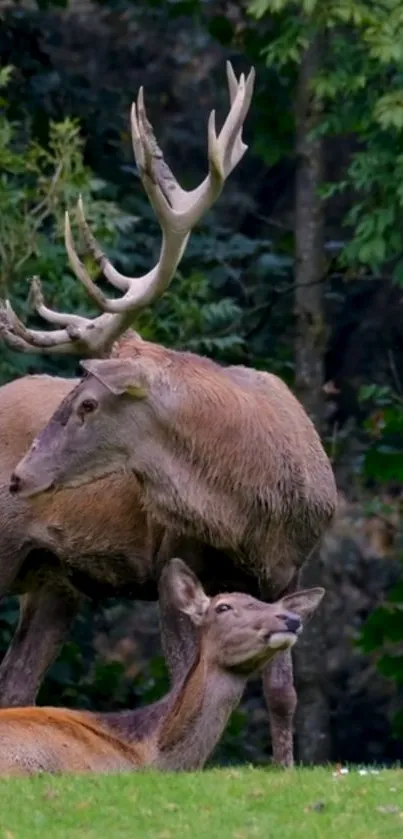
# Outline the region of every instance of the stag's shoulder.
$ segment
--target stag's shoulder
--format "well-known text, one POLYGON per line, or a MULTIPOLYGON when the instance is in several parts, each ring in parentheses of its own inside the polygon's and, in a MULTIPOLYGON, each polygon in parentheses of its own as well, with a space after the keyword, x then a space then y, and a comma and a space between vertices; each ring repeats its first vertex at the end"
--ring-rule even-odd
POLYGON ((234 383, 246 389, 265 394, 272 392, 285 393, 291 393, 290 389, 279 377, 274 374, 239 365, 235 365, 227 367, 221 368, 226 376, 228 376, 234 383))
POLYGON ((245 367, 240 365, 224 368, 226 376, 244 392, 255 396, 262 405, 270 405, 271 409, 283 419, 286 416, 293 417, 300 422, 311 424, 303 407, 288 385, 277 375, 267 372, 245 367))
POLYGON ((302 405, 285 382, 275 374, 240 365, 224 366, 208 358, 193 354, 170 350, 164 352, 164 364, 159 366, 158 376, 164 381, 171 398, 173 393, 178 393, 181 406, 184 411, 190 405, 192 411, 196 401, 200 410, 203 410, 203 397, 208 396, 206 402, 208 411, 214 404, 219 410, 219 416, 230 418, 232 426, 236 415, 239 429, 246 423, 248 427, 253 416, 256 430, 267 431, 267 424, 274 434, 281 427, 283 437, 288 434, 299 434, 303 428, 308 436, 317 436, 313 425, 302 405))

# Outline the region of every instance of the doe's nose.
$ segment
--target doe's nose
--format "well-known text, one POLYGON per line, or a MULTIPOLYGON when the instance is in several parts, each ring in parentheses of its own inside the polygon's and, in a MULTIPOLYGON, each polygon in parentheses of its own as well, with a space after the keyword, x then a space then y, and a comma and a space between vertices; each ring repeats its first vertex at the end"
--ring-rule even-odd
POLYGON ((14 494, 18 493, 20 491, 22 483, 21 478, 14 472, 13 472, 10 479, 9 491, 14 494))
POLYGON ((290 613, 285 612, 280 614, 278 613, 276 617, 285 623, 286 629, 288 631, 294 633, 298 632, 302 625, 302 621, 296 614, 290 613))
POLYGON ((295 615, 287 614, 289 615, 285 615, 285 620, 287 631, 294 633, 298 632, 301 627, 302 623, 299 617, 295 615))

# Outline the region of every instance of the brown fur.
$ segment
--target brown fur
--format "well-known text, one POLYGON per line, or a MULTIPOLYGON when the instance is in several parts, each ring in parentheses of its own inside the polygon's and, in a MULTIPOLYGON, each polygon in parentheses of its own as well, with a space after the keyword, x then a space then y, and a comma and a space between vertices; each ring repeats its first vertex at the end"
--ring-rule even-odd
MULTIPOLYGON (((27 501, 8 491, 8 475, 22 454, 76 382, 44 376, 28 377, 2 387, 0 402, 1 448, 0 519, 3 561, 0 565, 0 591, 31 592, 24 597, 21 627, 0 670, 0 701, 4 705, 33 703, 40 682, 62 643, 81 601, 72 601, 73 592, 99 597, 116 593, 141 598, 155 598, 159 572, 169 557, 180 552, 202 578, 211 593, 230 588, 260 593, 269 600, 285 591, 319 539, 331 516, 335 501, 333 477, 314 428, 286 386, 275 377, 240 368, 221 369, 209 361, 187 354, 176 354, 126 335, 120 349, 125 357, 150 352, 153 361, 164 359, 165 375, 176 375, 175 392, 183 390, 184 377, 191 381, 193 402, 180 403, 181 427, 185 433, 179 442, 184 452, 195 450, 191 408, 198 391, 204 411, 221 412, 227 404, 238 418, 245 411, 241 434, 235 429, 237 439, 215 428, 214 458, 208 492, 199 493, 204 453, 211 443, 209 422, 199 423, 200 454, 192 460, 192 483, 196 499, 204 498, 203 516, 197 527, 186 509, 182 509, 182 534, 172 532, 172 511, 166 515, 157 497, 151 498, 132 473, 117 473, 82 486, 44 494, 27 501), (225 463, 242 462, 241 481, 238 485, 224 469, 225 463), (245 483, 259 489, 251 506, 250 490, 244 491, 245 483), (265 495, 264 478, 277 493, 265 495), (256 399, 256 409, 248 412, 248 398, 256 399), (295 411, 290 434, 283 433, 295 411), (205 528, 208 510, 215 516, 205 528), (264 391, 268 386, 274 397, 270 401, 264 391), (226 501, 219 505, 223 485, 226 501), (243 444, 244 457, 235 456, 243 444), (48 594, 44 599, 42 586, 46 585, 48 594), (51 596, 56 606, 48 607, 51 596)), ((270 723, 289 747, 281 752, 273 742, 277 760, 292 763, 292 715, 286 711, 270 723)), ((284 689, 290 705, 296 706, 290 664, 288 682, 284 689)), ((266 695, 270 703, 270 674, 266 678, 266 695)))
POLYGON ((185 622, 176 623, 177 641, 188 643, 191 637, 191 663, 175 673, 171 690, 164 698, 148 708, 114 714, 99 714, 55 708, 24 708, 0 710, 0 774, 33 774, 39 772, 94 772, 99 773, 131 771, 147 766, 163 769, 194 769, 202 766, 220 737, 230 713, 240 700, 248 676, 278 653, 278 644, 292 644, 296 639, 295 630, 288 621, 297 622, 297 629, 317 606, 323 595, 323 590, 315 589, 299 593, 269 606, 246 595, 234 594, 208 599, 194 574, 179 560, 172 560, 163 573, 160 587, 161 603, 166 602, 161 617, 163 627, 169 616, 182 611, 187 617, 185 622), (216 612, 217 604, 223 601, 232 606, 225 616, 216 612))
POLYGON ((1 444, 0 458, 3 480, 0 486, 0 521, 2 537, 9 532, 9 539, 14 541, 16 550, 21 549, 21 555, 35 547, 41 546, 55 551, 63 563, 63 574, 74 568, 101 576, 102 582, 110 583, 111 590, 127 583, 138 584, 152 575, 151 562, 152 553, 147 516, 142 512, 139 484, 133 475, 113 475, 93 485, 82 486, 79 492, 68 490, 39 497, 30 502, 9 493, 9 474, 22 449, 29 445, 60 400, 74 385, 74 381, 44 376, 33 376, 17 380, 1 388, 0 411, 1 444), (113 556, 120 557, 121 568, 113 568, 113 556), (125 581, 124 565, 128 568, 125 581), (77 552, 82 558, 77 562, 77 552))
POLYGON ((147 743, 128 745, 121 741, 101 725, 88 713, 55 708, 32 708, 6 709, 0 710, 0 774, 31 774, 39 772, 109 772, 135 768, 144 765, 147 761, 147 743))
POLYGON ((124 359, 85 363, 91 374, 64 401, 31 450, 15 470, 23 490, 40 487, 42 480, 65 486, 91 481, 94 475, 120 469, 127 463, 140 480, 144 507, 165 527, 172 523, 185 534, 233 553, 239 563, 249 565, 260 580, 269 583, 275 596, 286 588, 319 539, 334 514, 336 503, 336 490, 332 470, 313 425, 301 406, 284 383, 275 376, 240 367, 223 368, 209 360, 135 339, 125 347, 124 359), (106 415, 104 424, 98 410, 95 420, 88 419, 88 430, 92 438, 70 443, 68 414, 74 415, 76 404, 95 391, 102 404, 100 410, 106 415), (113 397, 102 387, 105 383, 120 394, 141 387, 148 395, 124 399, 119 395, 113 397), (53 438, 78 449, 65 455, 51 449, 53 438), (113 448, 116 439, 119 446, 116 458, 113 448))
POLYGON ((113 475, 93 486, 82 487, 79 492, 67 490, 36 499, 31 503, 9 492, 9 481, 12 468, 68 391, 74 386, 74 381, 44 376, 30 376, 2 386, 0 395, 0 596, 10 592, 22 595, 20 624, 7 655, 0 668, 0 705, 26 705, 34 702, 42 678, 65 638, 79 606, 81 594, 98 597, 120 594, 155 599, 157 590, 153 565, 161 540, 161 529, 156 525, 150 526, 149 517, 142 510, 138 483, 133 475, 113 475))
MULTIPOLYGON (((0 306, 0 333, 11 347, 24 351, 79 354, 90 357, 107 356, 115 339, 122 336, 112 350, 112 356, 146 360, 163 375, 167 373, 165 392, 171 405, 187 384, 189 399, 179 399, 176 422, 160 423, 161 436, 155 486, 145 474, 109 475, 89 486, 33 499, 31 504, 8 492, 8 475, 73 384, 59 379, 25 379, 0 391, 0 525, 2 536, 0 562, 0 594, 11 590, 23 593, 19 627, 0 670, 0 702, 18 704, 34 701, 41 679, 69 628, 79 605, 80 595, 129 594, 135 597, 155 597, 157 580, 167 559, 177 552, 189 559, 213 592, 227 588, 259 592, 269 600, 295 585, 299 567, 312 551, 332 515, 335 504, 334 478, 317 436, 298 403, 278 379, 241 368, 220 369, 210 361, 186 354, 175 355, 129 334, 122 335, 136 311, 164 290, 180 259, 190 230, 218 196, 227 177, 246 151, 241 131, 252 98, 254 71, 238 82, 229 64, 227 71, 231 108, 226 129, 218 135, 208 177, 197 190, 184 194, 162 156, 140 98, 133 112, 133 141, 140 178, 166 234, 158 268, 141 278, 121 278, 121 290, 130 288, 123 302, 108 301, 91 280, 77 256, 67 223, 66 245, 71 266, 104 312, 92 321, 46 310, 38 279, 32 284, 32 300, 38 313, 51 323, 64 325, 53 332, 27 329, 8 308, 0 306)), ((85 242, 104 275, 116 283, 116 272, 92 238, 79 205, 79 219, 85 242)), ((281 764, 292 764, 292 718, 285 707, 273 730, 284 727, 286 747, 274 751, 281 764)), ((287 657, 285 696, 294 699, 291 664, 287 657)), ((183 644, 171 648, 167 661, 175 670, 183 644)), ((270 702, 270 683, 275 684, 275 662, 266 681, 266 697, 270 702)))

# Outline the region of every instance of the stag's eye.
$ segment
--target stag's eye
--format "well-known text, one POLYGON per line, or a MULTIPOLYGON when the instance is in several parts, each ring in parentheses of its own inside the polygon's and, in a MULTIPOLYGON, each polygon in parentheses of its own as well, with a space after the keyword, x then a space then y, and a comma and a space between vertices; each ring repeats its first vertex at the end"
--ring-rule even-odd
POLYGON ((219 603, 215 608, 216 613, 222 613, 228 611, 232 609, 232 607, 230 604, 226 603, 222 602, 224 603, 219 603))
POLYGON ((82 401, 79 407, 79 415, 89 414, 95 411, 98 406, 97 400, 93 399, 86 399, 82 401))

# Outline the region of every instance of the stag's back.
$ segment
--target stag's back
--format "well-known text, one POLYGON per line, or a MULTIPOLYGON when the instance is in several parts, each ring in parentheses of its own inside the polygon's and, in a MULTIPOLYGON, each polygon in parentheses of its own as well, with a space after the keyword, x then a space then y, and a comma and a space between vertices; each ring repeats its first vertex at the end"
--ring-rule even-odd
POLYGON ((168 367, 167 378, 171 401, 175 392, 179 394, 177 419, 180 419, 181 432, 190 439, 198 440, 206 453, 206 468, 217 469, 217 480, 232 481, 234 489, 246 494, 250 504, 256 503, 265 506, 275 516, 280 497, 282 504, 280 515, 316 505, 329 516, 333 515, 336 498, 336 489, 332 468, 315 427, 300 403, 283 381, 275 375, 240 366, 222 367, 207 359, 185 353, 171 352, 172 367, 168 367), (215 468, 211 460, 212 451, 219 455, 215 468))
MULTIPOLYGON (((276 477, 276 483, 282 479, 287 483, 288 493, 285 486, 284 499, 291 504, 308 501, 309 504, 320 498, 320 504, 333 506, 335 502, 335 484, 332 469, 316 429, 301 404, 283 381, 278 377, 272 374, 239 366, 228 367, 225 372, 236 383, 246 395, 246 414, 253 415, 253 420, 250 424, 250 434, 257 437, 254 449, 260 463, 276 477), (248 399, 246 394, 252 394, 255 407, 255 413, 248 399), (261 446, 265 439, 267 445, 261 446)), ((256 480, 256 471, 252 477, 256 480)), ((250 445, 253 439, 249 438, 250 445)))
POLYGON ((337 490, 332 468, 313 423, 300 403, 283 381, 275 375, 242 367, 229 367, 226 372, 239 386, 245 395, 245 414, 249 419, 249 434, 245 434, 245 443, 255 455, 252 469, 249 475, 250 483, 257 491, 256 501, 259 514, 255 519, 258 526, 264 521, 266 512, 266 525, 270 517, 269 539, 271 549, 278 548, 278 556, 282 554, 281 545, 290 545, 292 552, 299 549, 301 563, 305 560, 335 513, 337 501, 337 490), (249 393, 253 398, 253 408, 248 399, 249 393))

